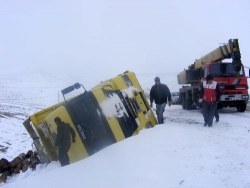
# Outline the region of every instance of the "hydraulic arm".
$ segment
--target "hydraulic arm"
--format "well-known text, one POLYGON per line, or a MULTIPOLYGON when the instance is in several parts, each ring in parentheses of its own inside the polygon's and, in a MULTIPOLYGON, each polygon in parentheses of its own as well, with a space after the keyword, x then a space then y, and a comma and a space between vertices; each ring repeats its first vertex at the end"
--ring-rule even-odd
POLYGON ((194 62, 194 67, 189 68, 192 69, 197 69, 202 68, 202 66, 208 63, 214 62, 218 62, 223 60, 226 59, 232 58, 232 62, 237 73, 238 72, 241 70, 241 64, 242 66, 241 60, 241 56, 238 41, 238 39, 230 39, 228 43, 224 45, 219 47, 206 55, 203 57, 199 59, 194 62))

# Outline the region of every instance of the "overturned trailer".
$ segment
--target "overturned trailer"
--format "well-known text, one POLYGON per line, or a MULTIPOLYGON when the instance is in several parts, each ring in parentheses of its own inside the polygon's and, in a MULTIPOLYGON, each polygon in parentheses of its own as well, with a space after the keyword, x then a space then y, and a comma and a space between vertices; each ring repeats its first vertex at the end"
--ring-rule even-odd
POLYGON ((57 133, 57 127, 54 121, 54 117, 60 117, 62 121, 69 123, 76 133, 76 142, 72 144, 68 153, 71 163, 81 160, 91 155, 112 144, 134 135, 138 134, 141 129, 154 127, 157 123, 157 121, 145 95, 134 73, 127 71, 122 74, 101 83, 88 91, 80 84, 77 83, 61 91, 63 95, 81 87, 82 86, 85 91, 81 94, 42 110, 32 115, 23 123, 33 140, 41 161, 43 163, 58 160, 58 151, 54 146, 57 133))

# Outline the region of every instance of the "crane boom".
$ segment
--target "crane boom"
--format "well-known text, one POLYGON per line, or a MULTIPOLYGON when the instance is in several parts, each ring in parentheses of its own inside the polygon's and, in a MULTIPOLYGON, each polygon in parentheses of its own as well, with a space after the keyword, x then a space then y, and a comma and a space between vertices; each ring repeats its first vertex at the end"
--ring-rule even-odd
POLYGON ((199 59, 198 59, 192 64, 188 66, 188 69, 186 69, 178 74, 178 83, 181 84, 189 84, 200 83, 201 76, 200 75, 200 70, 206 65, 210 63, 216 62, 220 62, 225 59, 230 59, 231 57, 232 61, 233 69, 235 70, 238 75, 241 70, 242 64, 241 60, 241 56, 238 41, 238 39, 229 39, 229 42, 226 44, 217 48, 199 59))
POLYGON ((241 56, 238 41, 238 39, 230 39, 228 43, 224 45, 219 47, 206 55, 203 57, 199 59, 194 62, 194 67, 190 68, 198 69, 203 67, 202 66, 208 63, 221 61, 225 59, 232 58, 233 61, 232 62, 236 71, 239 72, 241 69, 241 64, 242 66, 241 60, 241 56))

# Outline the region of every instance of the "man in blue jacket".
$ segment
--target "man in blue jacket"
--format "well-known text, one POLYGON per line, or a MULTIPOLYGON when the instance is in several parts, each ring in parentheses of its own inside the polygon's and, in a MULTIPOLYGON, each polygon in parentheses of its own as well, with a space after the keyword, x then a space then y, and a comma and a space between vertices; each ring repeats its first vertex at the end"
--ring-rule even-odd
POLYGON ((163 124, 163 113, 165 109, 165 107, 168 101, 168 105, 171 106, 172 102, 171 95, 169 88, 164 84, 161 83, 159 77, 156 77, 155 80, 155 85, 153 85, 150 91, 150 103, 151 109, 153 106, 153 101, 155 102, 156 106, 156 111, 158 122, 159 124, 163 124))

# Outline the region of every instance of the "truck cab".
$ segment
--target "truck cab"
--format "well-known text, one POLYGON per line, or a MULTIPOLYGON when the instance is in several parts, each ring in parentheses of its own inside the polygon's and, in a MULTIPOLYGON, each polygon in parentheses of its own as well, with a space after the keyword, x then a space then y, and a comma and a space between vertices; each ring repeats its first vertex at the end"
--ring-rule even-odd
POLYGON ((244 69, 243 65, 241 65, 241 69, 237 72, 234 68, 232 63, 228 62, 219 63, 213 62, 215 63, 210 63, 205 65, 204 68, 204 77, 205 77, 209 74, 211 74, 216 82, 219 84, 221 91, 221 95, 220 100, 218 104, 218 108, 229 107, 236 107, 239 112, 243 112, 245 111, 248 100, 249 95, 248 94, 248 89, 247 78, 244 69))
MULTIPOLYGON (((145 95, 134 73, 127 71, 113 78, 102 82, 88 91, 86 90, 81 94, 66 100, 63 102, 45 109, 30 116, 23 124, 31 136, 42 162, 48 162, 58 160, 58 151, 54 146, 57 134, 57 128, 54 121, 55 117, 59 117, 63 121, 71 126, 76 131, 76 141, 73 145, 72 143, 68 153, 71 163, 78 161, 92 155, 110 145, 130 137, 138 134, 142 129, 154 127, 157 123, 157 121, 145 95)), ((75 84, 62 90, 63 95, 75 89, 78 89, 80 84, 75 84)))
POLYGON ((236 107, 237 111, 244 112, 246 108, 248 101, 249 96, 248 91, 247 77, 244 70, 244 67, 241 61, 241 55, 239 46, 238 39, 229 39, 228 43, 221 46, 210 52, 204 56, 198 59, 196 59, 194 63, 188 66, 188 69, 185 69, 177 75, 178 83, 182 85, 182 88, 179 89, 181 102, 183 109, 195 109, 201 105, 198 102, 199 97, 199 92, 201 81, 209 74, 211 74, 216 82, 220 85, 221 93, 220 100, 217 107, 219 108, 228 107, 236 107), (233 62, 221 62, 226 59, 231 59, 233 62))

